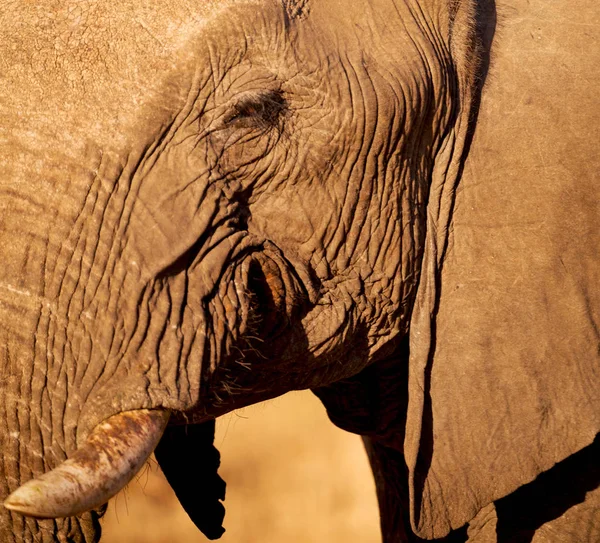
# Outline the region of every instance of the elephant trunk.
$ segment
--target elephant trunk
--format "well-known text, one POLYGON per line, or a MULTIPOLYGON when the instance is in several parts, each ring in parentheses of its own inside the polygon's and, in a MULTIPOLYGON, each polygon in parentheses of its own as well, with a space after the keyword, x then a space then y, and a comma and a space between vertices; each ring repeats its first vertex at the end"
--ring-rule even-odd
POLYGON ((96 426, 83 445, 67 460, 53 470, 21 486, 3 502, 6 508, 24 515, 40 518, 56 518, 73 516, 98 507, 105 503, 128 483, 141 468, 155 448, 163 433, 170 416, 169 412, 162 410, 137 410, 117 414, 96 426))

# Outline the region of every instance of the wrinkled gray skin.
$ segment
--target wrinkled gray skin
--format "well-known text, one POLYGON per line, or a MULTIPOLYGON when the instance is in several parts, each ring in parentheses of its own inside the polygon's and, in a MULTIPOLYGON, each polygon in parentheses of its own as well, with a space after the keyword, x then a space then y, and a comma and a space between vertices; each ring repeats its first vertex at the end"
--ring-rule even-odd
MULTIPOLYGON (((101 420, 125 410, 161 407, 173 411, 172 425, 160 446, 167 471, 174 455, 169 439, 185 450, 185 474, 201 472, 203 445, 177 433, 178 423, 208 423, 220 414, 297 389, 312 388, 322 399, 335 423, 364 436, 377 482, 385 542, 447 537, 447 541, 496 541, 522 531, 532 533, 593 493, 598 478, 555 514, 504 529, 499 521, 521 507, 500 499, 591 443, 600 423, 594 362, 597 358, 597 301, 588 286, 594 285, 593 257, 584 249, 598 239, 596 231, 581 229, 574 235, 542 234, 533 240, 501 225, 550 224, 531 217, 545 196, 526 206, 518 221, 506 220, 538 185, 532 184, 499 215, 492 206, 513 189, 479 193, 473 177, 490 159, 463 166, 486 66, 486 35, 477 55, 475 2, 442 0, 294 1, 269 0, 112 2, 55 0, 41 4, 0 2, 0 336, 0 487, 3 498, 24 482, 60 464, 101 420), (553 277, 559 260, 576 263, 572 282, 555 287, 548 278, 526 310, 505 301, 528 299, 523 277, 553 277), (550 245, 544 272, 527 272, 530 252, 550 245), (556 370, 530 368, 523 360, 545 360, 555 352, 556 370), (569 316, 542 306, 558 292, 569 316), (495 257, 486 256, 486 230, 497 234, 495 257), (464 204, 453 196, 464 167, 466 188, 464 204), (511 257, 501 252, 517 234, 523 243, 511 257), (490 315, 471 318, 489 299, 490 315), (559 328, 570 341, 552 342, 559 328), (517 333, 520 350, 505 345, 517 333), (572 254, 560 240, 577 240, 572 254), (495 273, 507 260, 516 264, 495 273)), ((3 510, 0 519, 1 542, 99 540, 98 510, 68 519, 37 521, 3 510)), ((597 541, 598 516, 591 508, 577 516, 575 536, 540 535, 535 541, 597 541)), ((576 176, 583 187, 577 224, 587 224, 597 208, 586 207, 590 175, 576 176)), ((472 150, 492 148, 494 137, 472 150)), ((502 115, 488 122, 490 133, 502 115)))

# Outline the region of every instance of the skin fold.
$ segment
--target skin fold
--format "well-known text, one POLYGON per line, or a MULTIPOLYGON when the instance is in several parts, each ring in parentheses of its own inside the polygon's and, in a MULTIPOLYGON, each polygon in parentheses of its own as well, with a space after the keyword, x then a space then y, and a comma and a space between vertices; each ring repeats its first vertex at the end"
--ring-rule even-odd
MULTIPOLYGON (((600 523, 593 504, 600 502, 592 460, 599 420, 597 374, 598 266, 589 250, 599 238, 594 218, 592 173, 577 166, 592 154, 585 128, 565 139, 541 112, 552 110, 562 124, 579 119, 575 107, 559 107, 561 94, 543 89, 544 69, 524 87, 503 82, 499 74, 520 69, 510 46, 524 31, 516 22, 497 29, 498 47, 492 48, 497 16, 510 22, 515 6, 463 0, 282 1, 272 0, 105 2, 53 0, 48 3, 0 2, 0 258, 0 490, 3 497, 71 457, 101 422, 120 413, 144 409, 170 411, 170 423, 155 454, 186 511, 208 538, 222 535, 224 483, 217 474, 219 456, 213 445, 214 419, 225 412, 299 389, 314 389, 336 425, 363 436, 376 479, 384 541, 509 541, 528 533, 532 541, 595 541, 600 523), (560 493, 570 498, 515 520, 515 512, 579 470, 590 475, 584 486, 560 493), (514 136, 509 110, 516 102, 517 125, 531 119, 528 136, 514 136), (539 102, 527 116, 518 107, 539 102), (498 157, 508 148, 511 167, 498 157), (516 100, 517 88, 534 89, 516 100), (567 463, 577 453, 586 461, 567 463)), ((73 517, 37 520, 3 509, 0 513, 0 542, 96 542, 103 507, 73 517)), ((549 54, 560 41, 569 52, 580 47, 571 32, 579 22, 556 7, 566 26, 554 31, 540 22, 536 66, 550 70, 549 54)), ((557 81, 584 74, 592 81, 600 80, 584 56, 554 72, 557 81)), ((591 96, 583 84, 571 90, 583 104, 591 96)))

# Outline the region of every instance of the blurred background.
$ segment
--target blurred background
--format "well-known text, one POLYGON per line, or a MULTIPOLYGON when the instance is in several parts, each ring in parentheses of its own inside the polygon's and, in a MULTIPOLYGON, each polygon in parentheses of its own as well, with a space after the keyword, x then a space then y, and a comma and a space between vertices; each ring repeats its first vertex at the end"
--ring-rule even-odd
MULTIPOLYGON (((219 541, 226 543, 333 543, 342 542, 381 543, 374 483, 360 438, 336 428, 329 420, 321 403, 309 392, 294 392, 277 399, 232 413, 218 420, 215 444, 221 453, 220 474, 227 483, 225 534, 219 541)), ((136 479, 110 503, 103 522, 103 543, 204 543, 208 541, 195 527, 181 507, 153 459, 136 479)))

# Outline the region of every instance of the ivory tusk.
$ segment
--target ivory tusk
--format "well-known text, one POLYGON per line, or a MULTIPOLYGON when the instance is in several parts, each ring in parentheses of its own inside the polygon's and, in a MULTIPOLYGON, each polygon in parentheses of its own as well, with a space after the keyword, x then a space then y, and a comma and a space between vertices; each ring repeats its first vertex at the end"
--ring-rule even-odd
POLYGON ((168 411, 144 409, 119 413, 109 418, 95 427, 82 447, 78 448, 72 456, 53 470, 35 479, 30 480, 8 496, 4 503, 5 508, 24 515, 40 518, 55 518, 73 516, 95 508, 105 503, 128 483, 141 468, 157 445, 166 427, 170 415, 168 411))

